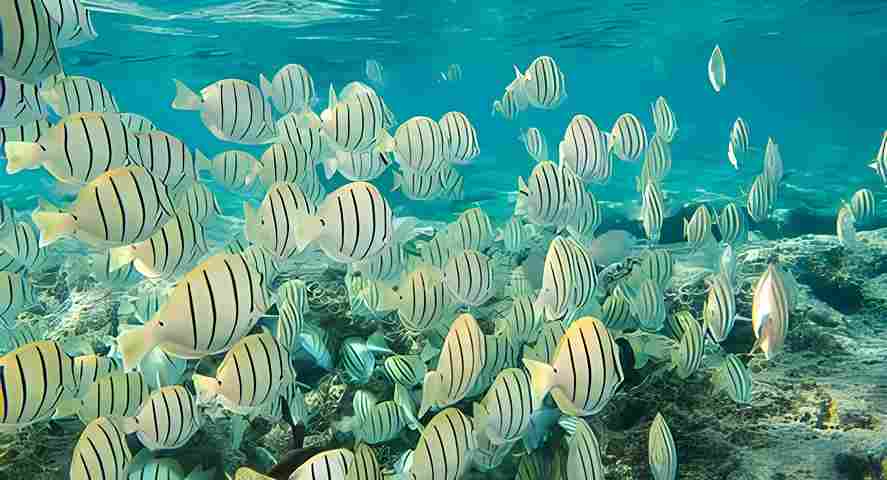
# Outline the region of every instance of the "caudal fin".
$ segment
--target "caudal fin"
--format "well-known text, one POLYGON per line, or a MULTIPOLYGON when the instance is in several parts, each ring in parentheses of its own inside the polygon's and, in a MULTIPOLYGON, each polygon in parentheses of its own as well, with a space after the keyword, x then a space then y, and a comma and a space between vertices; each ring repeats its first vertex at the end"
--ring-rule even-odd
POLYGON ((325 177, 328 180, 332 178, 335 174, 337 170, 337 165, 338 163, 336 155, 329 155, 320 160, 323 166, 325 177))
POLYGON ((210 402, 216 398, 219 393, 220 383, 216 378, 206 376, 197 374, 193 374, 192 379, 200 403, 205 404, 210 402))
POLYGON ((437 405, 445 393, 441 374, 437 372, 427 372, 425 378, 422 390, 422 399, 417 418, 422 418, 433 406, 437 405))
POLYGON ((554 385, 555 377, 554 369, 550 365, 540 362, 524 358, 523 362, 530 374, 531 378, 531 389, 535 404, 541 404, 542 401, 554 385))
POLYGON ((132 246, 125 246, 113 248, 109 250, 108 272, 113 272, 133 262, 134 258, 134 252, 132 246))
POLYGON ((6 172, 11 175, 19 172, 23 170, 30 170, 39 168, 42 163, 43 155, 45 151, 39 143, 10 141, 4 144, 4 148, 7 161, 6 172))
POLYGON ((156 338, 151 332, 153 331, 148 327, 136 327, 120 334, 117 339, 118 343, 118 347, 122 356, 125 370, 132 370, 136 368, 144 357, 159 343, 156 338))
POLYGON ((202 98, 183 83, 175 78, 174 80, 176 87, 176 96, 172 103, 171 108, 178 110, 199 110, 203 102, 202 98))
POLYGON ((39 247, 44 247, 53 243, 62 237, 71 235, 75 232, 76 226, 74 217, 68 213, 44 212, 38 210, 32 213, 32 218, 40 233, 39 247))

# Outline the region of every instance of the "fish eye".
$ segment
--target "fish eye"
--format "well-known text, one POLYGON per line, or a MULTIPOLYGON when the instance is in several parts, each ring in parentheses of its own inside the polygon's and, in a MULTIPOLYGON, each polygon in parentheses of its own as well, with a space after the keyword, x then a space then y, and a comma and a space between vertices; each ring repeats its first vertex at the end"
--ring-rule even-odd
POLYGON ((158 324, 160 327, 164 327, 165 325, 166 324, 162 321, 159 321, 158 324))

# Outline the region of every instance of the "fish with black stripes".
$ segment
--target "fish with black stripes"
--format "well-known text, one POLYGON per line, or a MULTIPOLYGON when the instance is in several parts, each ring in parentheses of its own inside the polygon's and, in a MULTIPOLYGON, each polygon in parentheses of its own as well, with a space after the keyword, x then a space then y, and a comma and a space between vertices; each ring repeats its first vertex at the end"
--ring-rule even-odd
POLYGON ((117 424, 118 420, 106 417, 100 417, 89 423, 81 434, 73 450, 69 476, 70 480, 126 480, 132 459, 132 454, 128 447, 124 430, 117 424))
POLYGON ((298 113, 310 108, 317 99, 315 93, 315 87, 312 77, 305 67, 299 64, 287 64, 279 69, 270 81, 260 73, 260 87, 263 94, 266 98, 270 98, 276 110, 282 114, 294 112, 298 113))
POLYGON ((674 440, 670 428, 661 413, 657 413, 650 427, 648 437, 648 459, 651 472, 653 476, 654 480, 673 480, 677 478, 678 462, 674 440))
POLYGON ((0 249, 13 256, 16 262, 31 272, 40 271, 48 264, 48 254, 47 249, 40 246, 39 241, 39 233, 31 223, 22 221, 15 223, 14 228, 5 235, 0 234, 0 249))
POLYGON ((866 188, 863 188, 856 191, 851 198, 849 203, 849 207, 857 223, 864 224, 870 222, 878 216, 876 200, 872 191, 866 188))
POLYGON ((714 238, 712 232, 712 226, 714 222, 713 216, 705 204, 701 204, 697 208, 689 220, 684 217, 684 235, 691 250, 694 251, 706 245, 714 242, 714 238))
POLYGON ((389 137, 383 148, 387 151, 394 151, 397 162, 404 168, 420 174, 430 175, 437 172, 450 158, 449 143, 444 136, 444 132, 439 123, 428 117, 419 116, 411 118, 399 126, 393 137, 389 137))
POLYGON ((353 152, 368 151, 377 146, 386 145, 385 151, 390 151, 391 137, 386 130, 388 121, 387 109, 381 97, 370 88, 357 88, 339 97, 331 84, 328 96, 328 107, 319 115, 309 110, 301 116, 300 125, 322 130, 329 145, 332 149, 353 152))
POLYGON ((98 35, 93 25, 91 11, 83 6, 82 0, 44 0, 49 15, 57 25, 58 29, 56 36, 56 47, 63 48, 77 46, 96 39, 98 35))
POLYGON ((731 279, 722 273, 710 276, 706 281, 708 291, 703 310, 703 318, 706 331, 711 338, 717 342, 723 342, 732 330, 736 319, 736 302, 731 279))
POLYGON ((211 160, 210 170, 214 179, 223 185, 227 189, 237 192, 242 192, 249 191, 255 184, 262 166, 254 156, 247 152, 236 150, 228 150, 215 155, 211 160))
POLYGON ((651 107, 655 127, 656 131, 656 135, 666 142, 671 143, 674 139, 678 130, 677 124, 674 114, 667 101, 664 97, 660 96, 651 107))
POLYGON ((135 434, 145 447, 153 451, 181 448, 197 433, 203 423, 202 414, 198 406, 197 399, 184 387, 180 385, 173 385, 160 388, 151 393, 141 405, 137 413, 124 419, 122 426, 127 434, 135 434))
POLYGON ((480 154, 476 130, 468 118, 464 113, 456 111, 452 111, 443 115, 438 121, 443 137, 449 157, 448 160, 451 164, 460 165, 468 165, 480 154))
POLYGON ((540 162, 548 160, 548 147, 546 139, 543 133, 538 128, 532 127, 522 132, 518 138, 524 145, 527 152, 535 161, 540 162))
POLYGON ((568 168, 586 183, 606 184, 613 175, 613 162, 608 150, 608 135, 600 130, 592 119, 586 115, 579 114, 573 117, 565 130, 563 140, 558 144, 559 165, 568 168))
POLYGON ((467 472, 470 466, 470 457, 477 447, 476 432, 471 419, 455 408, 448 408, 435 415, 423 430, 412 456, 412 461, 405 472, 399 472, 411 480, 437 479, 442 480, 458 480, 467 472))
POLYGON ((542 312, 536 309, 534 305, 534 299, 530 296, 515 296, 512 301, 511 308, 497 322, 497 331, 517 342, 522 343, 535 343, 541 330, 543 316, 542 312))
POLYGON ((172 280, 191 270, 195 261, 208 251, 205 228, 186 212, 172 217, 161 229, 147 240, 133 244, 111 249, 109 269, 112 271, 132 263, 137 271, 146 278, 155 279, 160 278, 172 280))
POLYGON ((164 132, 155 130, 147 133, 135 135, 138 151, 136 162, 151 172, 174 192, 198 180, 200 172, 211 168, 211 161, 199 150, 191 151, 190 147, 183 141, 177 137, 164 132))
POLYGON ((676 346, 671 354, 671 363, 675 370, 679 378, 686 379, 698 370, 701 366, 704 353, 704 332, 701 325, 693 316, 691 312, 684 310, 674 314, 674 320, 679 326, 680 331, 682 332, 676 346))
POLYGON ((111 92, 99 81, 92 78, 81 76, 66 76, 50 88, 41 88, 41 96, 60 117, 65 117, 78 113, 94 112, 99 113, 116 113, 120 111, 117 103, 111 92))
POLYGON ((375 150, 356 152, 336 151, 321 160, 324 166, 326 178, 330 179, 337 172, 350 181, 368 181, 376 179, 383 174, 393 161, 390 153, 375 150))
POLYGON ((8 0, 0 8, 0 22, 3 26, 0 36, 0 74, 27 83, 36 84, 62 71, 61 61, 55 39, 58 25, 53 19, 43 1, 31 0, 8 0))
POLYGON ((665 214, 665 207, 663 194, 659 186, 655 183, 648 183, 644 190, 642 199, 641 218, 642 226, 646 236, 649 241, 654 244, 659 242, 665 214))
POLYGON ((300 145, 292 144, 288 142, 279 142, 271 145, 261 156, 258 177, 267 189, 276 182, 290 182, 303 184, 310 176, 317 174, 314 170, 316 160, 310 156, 309 152, 300 145))
POLYGON ((6 127, 0 128, 0 146, 4 145, 8 142, 23 142, 36 143, 45 135, 50 131, 53 126, 47 119, 38 120, 14 127, 6 127))
POLYGON ((176 88, 176 96, 172 104, 172 109, 199 112, 204 126, 219 140, 251 145, 265 144, 274 141, 277 135, 276 126, 272 116, 271 107, 258 87, 246 81, 237 79, 225 79, 213 83, 196 93, 191 90, 182 82, 175 80, 176 88))
POLYGON ((297 183, 276 182, 269 188, 259 208, 255 209, 248 203, 244 203, 244 214, 245 222, 244 231, 248 240, 272 252, 278 260, 287 260, 296 256, 301 253, 296 239, 297 232, 303 227, 298 223, 301 217, 297 214, 313 215, 317 213, 317 207, 297 183))
POLYGON ((735 170, 740 170, 746 162, 750 151, 749 136, 749 131, 746 122, 739 116, 735 121, 731 130, 728 146, 728 160, 735 170))
POLYGON ((549 161, 538 163, 533 169, 531 174, 526 181, 522 177, 518 177, 518 187, 514 215, 527 218, 529 222, 541 226, 547 226, 551 225, 560 226, 564 225, 575 216, 576 205, 569 202, 566 192, 568 185, 565 180, 566 174, 573 174, 562 167, 559 167, 549 161))
POLYGON ((154 123, 147 118, 141 115, 133 113, 119 113, 118 116, 122 124, 133 134, 139 134, 148 133, 157 129, 154 123))
POLYGON ((423 201, 433 200, 439 197, 442 191, 442 185, 435 174, 425 174, 407 169, 402 169, 398 172, 395 171, 393 185, 391 191, 399 191, 410 200, 423 201))
POLYGON ((422 392, 422 400, 418 414, 420 418, 432 408, 441 409, 462 400, 472 387, 479 376, 486 360, 486 352, 485 337, 476 320, 471 314, 466 313, 458 316, 451 326, 444 340, 436 368, 426 374, 422 392))
POLYGON ((766 221, 769 216, 773 206, 777 193, 778 186, 768 177, 764 175, 758 175, 753 182, 747 194, 747 210, 750 217, 756 222, 761 222, 766 221))
POLYGON ((47 108, 39 94, 39 86, 22 82, 10 77, 0 75, 0 127, 7 128, 16 128, 45 119, 48 113, 47 108))
POLYGON ((657 135, 654 135, 650 141, 645 152, 644 157, 641 174, 636 180, 636 187, 639 192, 643 192, 648 183, 654 183, 661 184, 671 170, 672 166, 672 157, 670 145, 657 135))
POLYGON ((742 405, 746 405, 751 403, 753 387, 752 376, 751 372, 738 356, 728 353, 716 370, 712 378, 712 382, 716 392, 721 391, 726 393, 728 397, 736 403, 742 405))
POLYGON ((443 271, 444 284, 459 302, 474 307, 482 305, 494 295, 496 290, 494 267, 491 258, 474 250, 464 250, 450 257, 443 271))
POLYGON ((630 113, 624 113, 618 117, 610 132, 609 141, 609 150, 619 159, 626 162, 636 162, 647 149, 648 141, 645 127, 636 116, 630 113))
POLYGON ((134 415, 142 404, 149 397, 148 387, 142 372, 127 372, 117 371, 101 377, 95 381, 86 389, 86 393, 82 397, 60 402, 54 418, 60 418, 76 415, 83 423, 88 423, 99 417, 128 417, 134 415))
POLYGON ((14 273, 6 271, 0 271, 0 327, 7 329, 13 329, 16 325, 16 319, 19 313, 28 308, 38 303, 37 292, 30 279, 26 273, 14 273))
POLYGON ((506 91, 500 99, 494 101, 491 112, 491 117, 498 113, 506 120, 512 120, 522 111, 526 109, 526 105, 522 106, 520 101, 516 97, 519 95, 511 91, 506 91))
POLYGON ((553 58, 549 56, 540 56, 534 60, 523 73, 514 65, 516 79, 509 87, 525 97, 531 106, 542 109, 554 109, 560 106, 567 97, 565 82, 565 76, 553 58))
POLYGON ((386 374, 391 381, 406 387, 411 388, 421 384, 427 372, 427 368, 423 359, 418 355, 392 355, 385 359, 383 369, 386 374))
POLYGON ((60 402, 71 399, 78 391, 78 379, 75 375, 75 360, 64 351, 59 343, 52 341, 39 341, 26 344, 0 357, 0 425, 0 429, 13 430, 49 419, 56 410, 60 402))
POLYGON ((447 227, 447 239, 451 252, 450 256, 461 250, 471 249, 470 250, 482 251, 488 247, 494 240, 494 234, 491 221, 489 216, 480 206, 463 211, 456 220, 450 223, 447 227))
POLYGON ((529 425, 530 416, 540 407, 539 399, 533 397, 532 393, 530 376, 523 369, 515 368, 509 368, 501 371, 496 377, 493 383, 481 401, 474 404, 474 421, 476 429, 486 434, 494 444, 501 444, 517 440, 522 437, 529 425))
POLYGON ((722 243, 735 246, 744 243, 748 238, 748 223, 745 212, 734 202, 728 202, 721 211, 718 217, 717 224, 720 234, 722 243))
POLYGON ((176 211, 180 214, 188 215, 200 224, 207 224, 218 216, 223 213, 214 194, 207 185, 196 180, 188 186, 179 190, 175 198, 175 205, 176 211))

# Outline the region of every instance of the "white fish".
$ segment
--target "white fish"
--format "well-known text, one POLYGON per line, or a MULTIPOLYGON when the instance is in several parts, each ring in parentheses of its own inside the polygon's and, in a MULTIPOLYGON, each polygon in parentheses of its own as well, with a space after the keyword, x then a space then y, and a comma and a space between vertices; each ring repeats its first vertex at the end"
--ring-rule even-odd
POLYGON ((133 134, 138 134, 147 133, 156 130, 154 123, 147 118, 141 115, 133 113, 119 113, 118 116, 121 122, 128 131, 133 134))
POLYGON ((420 355, 394 355, 385 359, 384 364, 384 370, 387 376, 394 382, 409 388, 414 387, 422 383, 427 372, 427 368, 420 355))
POLYGON ((515 118, 517 114, 525 108, 520 106, 518 101, 515 97, 517 93, 510 91, 506 91, 503 95, 501 99, 494 101, 491 115, 494 115, 498 112, 505 120, 511 120, 515 118))
POLYGON ((651 107, 655 128, 656 126, 656 135, 669 144, 673 141, 678 129, 674 115, 667 101, 664 97, 660 96, 651 107))
POLYGON ((654 244, 659 242, 660 236, 665 214, 665 209, 662 191, 656 183, 648 183, 644 189, 641 213, 642 226, 648 239, 654 244))
POLYGON ((277 182, 285 182, 304 183, 311 176, 317 174, 314 170, 315 161, 302 146, 286 142, 272 144, 263 154, 260 160, 261 166, 258 175, 265 187, 269 187, 277 182))
POLYGON ((329 106, 319 117, 311 111, 303 117, 303 126, 322 129, 330 146, 336 149, 351 152, 367 151, 378 145, 386 145, 386 150, 390 150, 391 137, 385 130, 389 121, 387 114, 388 110, 380 96, 370 89, 357 89, 346 97, 343 93, 343 99, 339 99, 330 85, 329 100, 329 106))
POLYGON ((260 74, 260 87, 263 94, 266 98, 270 97, 274 106, 278 112, 285 114, 293 112, 300 112, 311 107, 316 98, 313 79, 305 67, 298 64, 289 64, 281 67, 270 82, 263 74, 260 74))
POLYGON ((304 281, 297 279, 290 279, 280 285, 277 290, 278 302, 289 304, 301 313, 308 313, 310 310, 310 305, 308 299, 308 286, 304 281))
POLYGON ((869 222, 878 216, 877 207, 877 203, 872 191, 866 188, 862 188, 854 193, 851 198, 849 206, 852 213, 857 222, 864 224, 869 222))
POLYGON ((704 333, 702 328, 690 312, 685 310, 675 313, 675 320, 683 333, 680 336, 677 346, 671 353, 671 360, 678 376, 683 379, 687 378, 698 370, 702 364, 704 349, 704 333))
POLYGON ((684 235, 691 250, 695 251, 706 244, 713 241, 712 230, 712 226, 714 222, 710 212, 705 204, 700 204, 691 216, 690 220, 684 219, 684 235))
POLYGON ((464 200, 465 196, 465 181, 463 176, 454 168, 448 165, 444 165, 438 172, 436 176, 441 188, 441 198, 455 201, 464 200))
POLYGON ((736 245, 746 242, 748 235, 748 227, 746 217, 742 210, 733 202, 728 202, 721 211, 717 222, 721 237, 722 242, 732 245, 736 245))
POLYGON ((351 264, 351 268, 355 271, 360 272, 362 276, 372 281, 379 281, 387 283, 393 282, 398 284, 407 266, 407 258, 403 246, 400 242, 393 242, 387 246, 376 256, 372 258, 351 264))
POLYGON ((258 176, 261 166, 255 157, 246 152, 235 150, 230 150, 217 154, 211 161, 211 171, 214 179, 228 189, 235 191, 246 191, 252 186, 254 181, 258 176))
POLYGON ((608 151, 608 139, 606 134, 600 130, 592 119, 585 115, 576 115, 571 120, 558 147, 560 166, 568 168, 585 182, 604 184, 608 182, 613 173, 612 160, 608 151))
POLYGON ((98 35, 92 23, 91 12, 83 6, 81 0, 48 0, 44 2, 50 16, 58 25, 58 31, 56 35, 56 47, 61 48, 72 47, 96 39, 98 35))
POLYGON ((394 401, 388 401, 375 403, 362 415, 355 409, 356 416, 339 424, 342 431, 352 431, 358 441, 366 442, 371 445, 387 442, 399 436, 404 428, 408 425, 408 417, 403 411, 401 406, 394 401))
POLYGON ((7 234, 0 236, 0 250, 4 251, 13 257, 17 263, 31 271, 40 271, 47 263, 48 256, 47 250, 39 245, 39 233, 31 223, 25 222, 18 222, 7 234))
POLYGON ((148 396, 148 387, 141 372, 120 372, 112 373, 99 378, 88 387, 85 394, 82 398, 76 398, 68 402, 61 402, 58 407, 56 417, 60 418, 76 414, 85 424, 100 417, 126 417, 134 415, 148 396))
POLYGON ((436 268, 442 270, 447 263, 452 253, 452 248, 449 241, 447 230, 440 230, 434 234, 431 240, 420 245, 420 255, 423 262, 436 268))
POLYGON ((48 112, 39 95, 39 88, 35 85, 21 82, 10 77, 0 75, 0 126, 7 128, 20 127, 46 118, 48 112))
POLYGON ((575 216, 575 204, 569 203, 566 191, 568 186, 565 180, 565 172, 569 172, 551 162, 541 162, 536 165, 527 181, 519 176, 517 196, 514 215, 519 216, 526 216, 531 223, 541 226, 562 225, 575 216))
POLYGON ((548 56, 542 56, 535 59, 523 74, 515 65, 516 81, 509 87, 518 89, 527 99, 529 103, 535 107, 543 109, 554 109, 561 105, 567 97, 564 75, 553 58, 548 56))
POLYGON ((8 141, 4 145, 7 162, 6 173, 13 174, 21 171, 43 167, 56 179, 67 184, 82 185, 113 169, 128 165, 139 156, 135 137, 123 125, 116 114, 83 113, 69 116, 44 133, 37 142, 26 142, 8 141))
POLYGON ((409 119, 398 127, 393 138, 389 140, 385 146, 385 150, 393 150, 396 154, 396 160, 404 168, 415 172, 429 175, 437 172, 450 158, 449 143, 444 137, 444 131, 438 123, 429 117, 417 116, 409 119))
POLYGON ((672 156, 669 144, 657 135, 654 135, 648 145, 644 158, 641 175, 638 179, 637 187, 639 192, 642 192, 647 183, 654 183, 661 184, 670 172, 672 167, 672 156))
POLYGON ((9 427, 18 428, 48 419, 61 401, 71 398, 78 390, 73 358, 66 354, 58 343, 51 341, 40 341, 24 345, 0 357, 0 374, 4 380, 0 385, 0 427, 9 427))
POLYGON ((732 282, 725 274, 718 274, 707 278, 708 292, 703 310, 703 318, 707 333, 717 342, 723 342, 732 330, 735 323, 736 311, 735 295, 733 291, 732 282))
POLYGON ((436 369, 429 371, 426 375, 423 387, 421 405, 417 417, 421 417, 432 408, 440 409, 461 401, 472 387, 480 374, 486 360, 486 348, 484 335, 473 316, 467 313, 457 316, 445 338, 436 369))
POLYGON ((441 76, 444 81, 453 82, 461 80, 463 75, 461 66, 458 64, 450 64, 445 72, 441 72, 441 76))
POLYGON ((341 480, 346 478, 350 467, 354 462, 354 457, 351 451, 342 448, 340 449, 330 450, 319 453, 313 456, 300 466, 290 475, 289 480, 341 480))
POLYGON ((533 235, 534 232, 529 225, 523 225, 519 218, 512 216, 510 220, 500 228, 496 237, 495 241, 503 241, 506 250, 510 252, 520 252, 525 246, 528 237, 533 235))
POLYGON ((447 241, 452 253, 467 249, 481 251, 487 248, 494 240, 494 235, 490 218, 482 208, 476 207, 467 210, 460 214, 458 218, 447 227, 447 241))
POLYGON ((557 236, 550 242, 545 259, 542 282, 542 287, 535 301, 534 308, 544 311, 547 320, 559 320, 569 313, 571 309, 575 307, 574 300, 576 271, 574 267, 574 252, 567 239, 557 236))
POLYGON ((883 133, 881 144, 873 162, 868 166, 877 172, 883 183, 887 184, 887 130, 883 133))
POLYGON ((309 199, 301 188, 295 183, 278 182, 271 185, 257 211, 248 203, 244 203, 245 233, 248 240, 268 250, 279 260, 286 260, 292 258, 301 253, 297 243, 297 233, 302 227, 299 223, 299 213, 306 215, 313 215, 317 213, 317 208, 313 201, 309 199))
POLYGON ((734 169, 739 170, 746 162, 749 151, 749 133, 748 128, 744 120, 739 116, 734 123, 730 135, 730 140, 728 144, 728 159, 734 169))
POLYGON ((83 187, 66 212, 38 210, 31 215, 40 232, 40 246, 46 246, 64 236, 72 236, 96 248, 127 245, 148 239, 173 215, 172 201, 166 186, 143 167, 133 166, 114 169, 99 176, 83 187))
POLYGON ((492 259, 474 250, 464 250, 451 256, 443 272, 444 278, 444 284, 458 301, 470 306, 481 306, 494 295, 496 286, 494 280, 494 273, 492 259))
POLYGON ((405 195, 408 199, 419 201, 436 199, 441 193, 442 186, 435 174, 424 174, 407 169, 403 169, 399 172, 395 172, 392 191, 399 191, 405 195))
POLYGON ((55 42, 58 25, 52 18, 43 3, 30 0, 9 0, 0 11, 0 23, 3 27, 0 37, 0 74, 26 83, 35 84, 62 71, 61 62, 55 42))
POLYGON ((177 89, 176 96, 172 104, 173 109, 200 112, 202 122, 212 134, 221 140, 244 144, 262 144, 272 142, 277 134, 271 111, 271 107, 256 86, 246 81, 235 79, 218 80, 201 90, 198 95, 180 81, 174 80, 177 89))
POLYGON ((417 480, 423 479, 458 480, 467 472, 470 466, 469 458, 477 447, 476 435, 472 420, 455 408, 448 408, 435 415, 425 427, 414 451, 412 462, 407 472, 408 478, 417 480))
POLYGON ((677 455, 673 438, 670 430, 664 418, 661 413, 657 413, 656 417, 650 427, 648 438, 648 458, 651 471, 655 480, 673 480, 677 478, 677 470, 678 464, 677 455))
POLYGON ((304 313, 298 310, 295 306, 288 302, 279 303, 277 306, 278 316, 275 337, 280 344, 289 351, 295 352, 301 343, 300 337, 304 323, 304 313))
POLYGON ((597 413, 607 404, 624 379, 618 347, 606 328, 599 320, 592 317, 584 317, 574 321, 559 342, 550 365, 525 358, 524 363, 531 373, 533 394, 540 401, 550 392, 561 411, 567 415, 585 416, 597 413))
POLYGON ((382 310, 397 310, 400 321, 406 331, 417 334, 425 331, 433 327, 446 315, 453 309, 454 300, 448 290, 444 285, 443 277, 438 269, 425 265, 417 268, 408 274, 402 281, 396 292, 390 289, 384 289, 382 310))
POLYGON ((601 207, 593 193, 585 189, 583 185, 574 182, 574 184, 578 190, 576 194, 577 200, 575 213, 572 221, 568 224, 567 229, 573 238, 580 242, 584 242, 595 237, 598 228, 601 224, 603 220, 603 215, 601 207))
POLYGON ((190 149, 181 139, 161 131, 153 131, 135 136, 139 153, 136 162, 146 168, 173 191, 198 179, 200 171, 211 169, 211 161, 199 150, 195 150, 193 154, 190 149))
POLYGON ((101 253, 91 256, 89 260, 89 269, 91 278, 100 284, 107 286, 121 287, 126 288, 143 279, 141 275, 136 269, 134 265, 130 264, 113 271, 110 270, 110 252, 106 250, 101 253))
POLYGON ((197 401, 185 387, 178 385, 160 388, 152 393, 142 404, 137 414, 123 420, 123 427, 127 434, 135 433, 144 446, 154 451, 179 448, 187 443, 199 429, 201 425, 201 414, 198 408, 197 401))
POLYGON ((379 87, 383 87, 385 83, 382 65, 375 59, 366 59, 365 69, 366 77, 373 83, 379 87))
POLYGON ((561 338, 566 331, 562 321, 550 321, 544 323, 539 336, 534 346, 523 357, 545 363, 549 363, 553 361, 555 351, 561 338))
POLYGON ((289 143, 297 146, 301 146, 308 154, 310 158, 316 161, 329 152, 327 141, 321 129, 318 125, 312 126, 306 124, 305 113, 289 113, 277 120, 276 127, 278 131, 280 143, 289 143))
POLYGON ((80 76, 66 76, 50 88, 42 88, 41 93, 42 99, 46 101, 60 117, 66 117, 73 114, 90 112, 103 113, 115 113, 120 111, 115 99, 109 90, 99 81, 91 78, 80 76))
POLYGON ((340 92, 338 96, 338 100, 347 100, 364 94, 368 94, 377 96, 380 102, 384 114, 383 117, 382 128, 387 129, 393 127, 396 123, 396 119, 393 113, 384 102, 384 101, 373 88, 359 81, 352 81, 345 86, 340 92))
POLYGON ((360 337, 349 337, 344 340, 340 349, 339 356, 341 367, 345 373, 346 377, 350 383, 362 385, 368 383, 372 375, 376 365, 375 358, 372 351, 368 348, 366 340, 360 337))
POLYGON ((841 207, 838 212, 836 222, 836 229, 838 238, 845 248, 852 250, 859 247, 859 243, 855 226, 856 219, 851 210, 846 207, 841 207))
POLYGON ((519 367, 520 344, 512 341, 511 338, 505 335, 494 335, 485 335, 486 358, 482 369, 473 387, 466 395, 466 397, 476 397, 483 394, 493 383, 498 373, 505 369, 519 367))
POLYGON ((663 291, 668 288, 674 270, 675 260, 670 251, 664 248, 649 249, 641 255, 640 272, 647 278, 654 280, 659 289, 663 291))
POLYGON ((519 140, 521 140, 530 156, 538 162, 540 162, 548 160, 548 149, 547 142, 543 133, 538 128, 532 127, 521 133, 519 140))
POLYGON ((719 93, 726 84, 726 80, 725 63, 723 55, 719 45, 716 45, 710 57, 708 64, 708 75, 710 83, 715 92, 719 93))
POLYGON ((125 367, 130 368, 138 363, 154 346, 161 345, 166 352, 180 358, 197 358, 226 351, 249 331, 269 306, 263 275, 259 271, 258 266, 239 254, 220 253, 208 258, 182 278, 170 294, 166 303, 144 327, 138 327, 122 334, 118 339, 118 345, 123 357, 125 367))
POLYGON ((81 434, 73 450, 69 476, 70 480, 90 480, 94 479, 111 480, 126 480, 132 455, 127 445, 125 434, 114 420, 105 417, 101 417, 88 424, 81 434))
POLYGON ((645 128, 638 118, 634 115, 630 113, 625 113, 618 117, 611 130, 609 139, 610 151, 616 155, 620 160, 628 162, 636 162, 647 147, 647 137, 645 128))
POLYGON ((764 175, 758 175, 755 179, 748 193, 747 200, 747 210, 751 218, 757 222, 763 222, 768 218, 777 194, 777 185, 768 177, 764 175))
POLYGON ((340 150, 322 160, 326 177, 328 180, 337 172, 350 181, 370 181, 375 179, 382 175, 388 167, 392 164, 392 160, 387 153, 374 150, 362 152, 348 152, 340 150))
POLYGON ((655 280, 651 278, 646 278, 640 285, 637 292, 630 297, 631 307, 634 316, 639 322, 641 328, 646 331, 651 332, 657 332, 663 327, 665 320, 667 306, 665 305, 663 292, 655 280))
POLYGON ((179 191, 175 199, 177 212, 183 213, 189 215, 197 222, 201 224, 206 224, 223 213, 212 191, 204 184, 200 182, 195 182, 183 190, 179 191))
POLYGON ((534 398, 530 387, 531 383, 530 377, 524 370, 516 368, 508 368, 500 372, 497 376, 481 402, 474 404, 474 418, 475 428, 479 431, 485 433, 494 444, 501 444, 517 440, 522 437, 529 425, 530 416, 540 407, 538 400, 534 398))
POLYGON ((764 161, 764 165, 762 174, 768 177, 774 184, 778 184, 784 177, 784 166, 778 144, 770 137, 765 149, 764 161))
POLYGON ((631 303, 626 294, 623 293, 622 289, 617 287, 613 291, 606 299, 601 307, 602 313, 602 321, 610 330, 626 330, 635 328, 640 325, 635 318, 632 311, 631 303))
POLYGON ((75 380, 78 386, 76 397, 80 398, 85 395, 93 383, 95 383, 98 379, 118 370, 119 366, 117 360, 108 356, 102 356, 94 354, 79 356, 74 359, 75 380))
POLYGON ((206 236, 203 226, 186 212, 173 217, 156 233, 147 240, 133 244, 111 249, 109 266, 112 271, 132 263, 138 272, 147 278, 162 278, 171 280, 189 271, 196 260, 207 251, 206 236))
POLYGON ((717 369, 712 379, 716 389, 725 391, 729 397, 738 404, 750 404, 752 393, 752 376, 751 372, 745 364, 735 354, 728 354, 724 359, 722 363, 717 369))
POLYGON ((475 128, 465 114, 456 111, 452 111, 443 115, 438 122, 449 154, 449 162, 458 165, 469 165, 479 154, 479 149, 477 135, 475 128))

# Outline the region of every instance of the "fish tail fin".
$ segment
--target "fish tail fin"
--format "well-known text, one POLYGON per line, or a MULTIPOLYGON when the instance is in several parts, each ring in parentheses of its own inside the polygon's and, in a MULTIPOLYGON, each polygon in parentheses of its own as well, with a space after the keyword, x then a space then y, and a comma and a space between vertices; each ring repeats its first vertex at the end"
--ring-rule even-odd
POLYGON ((542 401, 554 385, 555 377, 554 369, 550 365, 540 362, 524 358, 523 363, 529 371, 531 378, 531 389, 534 399, 538 400, 537 404, 541 404, 542 401))
POLYGON ((195 152, 195 167, 198 173, 205 170, 210 170, 212 167, 212 163, 210 159, 201 151, 198 148, 195 152))
POLYGON ((443 396, 444 392, 442 375, 437 372, 427 372, 423 383, 422 394, 422 399, 417 418, 423 417, 438 400, 443 396))
POLYGON ((203 102, 202 98, 183 83, 177 79, 173 79, 176 86, 176 95, 170 107, 177 110, 199 110, 203 102))
POLYGON ((132 247, 127 245, 110 249, 108 253, 109 257, 108 267, 108 271, 111 272, 115 271, 133 262, 134 258, 134 252, 132 247))
POLYGON ((260 89, 264 97, 268 98, 272 96, 272 84, 264 74, 260 73, 259 77, 260 83, 260 89))
POLYGON ((324 171, 325 177, 328 181, 334 176, 337 171, 337 167, 338 163, 337 155, 329 155, 324 158, 321 161, 324 171))
POLYGON ((378 151, 383 153, 387 152, 391 152, 395 150, 395 140, 390 133, 383 129, 381 130, 377 144, 378 151))
POLYGON ((332 82, 329 87, 328 94, 328 107, 331 111, 338 104, 338 100, 336 92, 332 82))
POLYGON ((78 415, 83 407, 83 403, 81 399, 75 398, 70 398, 60 402, 53 417, 54 419, 58 419, 78 415))
POLYGON ((152 330, 146 327, 137 327, 126 331, 117 337, 118 347, 123 359, 124 369, 131 370, 135 368, 141 361, 158 343, 156 336, 152 334, 152 330))
POLYGON ((502 108, 500 100, 495 100, 493 103, 491 113, 491 117, 494 117, 497 111, 501 111, 502 108))
POLYGON ((42 163, 45 150, 40 144, 31 142, 23 142, 12 141, 4 143, 4 148, 7 161, 6 172, 11 175, 19 172, 23 170, 30 170, 38 168, 42 163))
POLYGON ((213 400, 219 394, 220 382, 215 378, 198 374, 193 374, 192 380, 200 402, 205 404, 213 400))
POLYGON ((121 425, 125 434, 130 434, 134 433, 138 431, 138 423, 134 417, 123 417, 121 420, 121 425))
POLYGON ((247 202, 245 202, 243 207, 244 211, 244 232, 246 239, 252 243, 255 243, 259 237, 260 229, 260 217, 258 211, 251 205, 247 202))
POLYGON ((72 235, 76 229, 76 224, 73 216, 67 213, 49 212, 38 211, 32 213, 32 219, 40 232, 40 239, 39 243, 40 247, 44 247, 56 241, 62 237, 72 235))
POLYGON ((522 216, 527 214, 528 208, 527 197, 527 193, 528 189, 525 181, 522 177, 518 177, 518 188, 515 200, 515 205, 514 216, 522 216))

